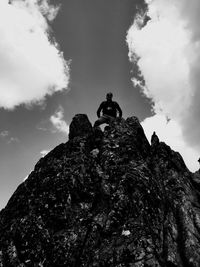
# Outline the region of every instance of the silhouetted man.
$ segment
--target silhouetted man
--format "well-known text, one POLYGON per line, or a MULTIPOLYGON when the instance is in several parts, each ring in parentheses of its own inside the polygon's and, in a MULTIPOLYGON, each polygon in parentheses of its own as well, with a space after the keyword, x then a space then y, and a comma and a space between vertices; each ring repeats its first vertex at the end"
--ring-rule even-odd
POLYGON ((113 94, 111 93, 107 93, 106 97, 106 101, 103 101, 100 105, 97 111, 97 116, 99 119, 94 123, 94 127, 96 127, 104 123, 106 123, 108 124, 117 117, 117 113, 119 113, 119 116, 121 119, 122 115, 122 111, 117 102, 113 101, 112 100, 113 94), (101 113, 102 111, 102 115, 101 117, 101 113))

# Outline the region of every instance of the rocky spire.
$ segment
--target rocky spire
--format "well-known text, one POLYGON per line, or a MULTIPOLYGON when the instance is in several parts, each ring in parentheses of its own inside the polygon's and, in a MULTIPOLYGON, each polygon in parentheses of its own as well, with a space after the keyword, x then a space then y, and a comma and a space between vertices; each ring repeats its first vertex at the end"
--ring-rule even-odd
POLYGON ((87 116, 88 115, 82 114, 77 114, 73 119, 70 125, 69 130, 69 139, 73 139, 75 137, 80 137, 82 136, 91 135, 93 131, 92 126, 87 116))
POLYGON ((198 177, 189 172, 181 156, 164 143, 159 141, 155 134, 150 145, 137 118, 117 119, 103 131, 99 129, 93 129, 86 115, 80 113, 74 117, 70 126, 69 141, 58 146, 36 164, 34 171, 29 175, 28 179, 19 186, 4 209, 0 212, 0 266, 4 267, 51 266, 68 266, 77 267, 81 266, 114 267, 131 266, 138 267, 152 266, 165 267, 174 266, 183 267, 190 266, 194 267, 199 266, 200 258, 200 185, 198 177))
POLYGON ((154 130, 152 137, 151 138, 151 146, 156 148, 157 147, 159 143, 159 139, 154 130))

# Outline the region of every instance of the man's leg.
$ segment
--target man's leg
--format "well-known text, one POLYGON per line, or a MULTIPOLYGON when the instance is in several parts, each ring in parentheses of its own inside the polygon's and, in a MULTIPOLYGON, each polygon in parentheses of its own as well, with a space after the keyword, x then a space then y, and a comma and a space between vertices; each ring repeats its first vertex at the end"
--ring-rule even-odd
POLYGON ((112 123, 116 118, 114 117, 108 116, 108 121, 109 119, 108 123, 112 123))
POLYGON ((105 123, 109 123, 109 118, 105 116, 101 116, 96 122, 95 120, 94 127, 96 127, 100 126, 100 125, 105 123))

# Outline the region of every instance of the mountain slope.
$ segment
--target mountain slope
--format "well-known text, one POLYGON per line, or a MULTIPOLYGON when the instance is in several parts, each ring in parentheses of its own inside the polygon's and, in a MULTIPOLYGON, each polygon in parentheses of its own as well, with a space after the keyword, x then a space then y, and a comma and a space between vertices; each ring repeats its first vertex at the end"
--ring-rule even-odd
POLYGON ((4 267, 17 266, 74 266, 96 266, 100 267, 109 266, 117 267, 130 266, 143 267, 152 266, 200 266, 200 189, 199 175, 190 173, 179 153, 173 151, 154 134, 150 145, 137 118, 118 119, 109 126, 103 132, 98 128, 94 130, 86 115, 80 113, 74 117, 70 126, 69 142, 59 145, 37 163, 34 170, 29 176, 27 180, 20 185, 0 214, 0 266, 4 267))

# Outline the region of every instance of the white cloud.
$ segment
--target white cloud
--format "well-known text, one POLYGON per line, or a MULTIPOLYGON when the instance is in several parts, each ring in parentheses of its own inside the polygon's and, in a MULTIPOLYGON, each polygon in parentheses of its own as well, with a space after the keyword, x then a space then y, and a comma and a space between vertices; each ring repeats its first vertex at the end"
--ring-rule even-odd
MULTIPOLYGON (((162 114, 169 117, 178 126, 173 129, 179 131, 180 129, 179 140, 181 144, 179 151, 184 147, 184 151, 189 151, 195 156, 189 160, 188 167, 194 170, 194 165, 193 160, 200 151, 200 144, 199 140, 200 132, 200 127, 199 120, 200 110, 199 106, 200 96, 199 86, 200 80, 200 68, 199 64, 200 54, 200 31, 199 27, 200 19, 199 15, 200 7, 200 0, 193 0, 189 2, 185 0, 152 0, 147 2, 149 8, 147 14, 151 19, 143 26, 143 17, 139 17, 130 28, 127 35, 127 41, 129 48, 129 56, 130 60, 137 63, 145 80, 145 86, 138 84, 146 96, 152 99, 154 103, 153 107, 155 114, 162 114)), ((156 124, 153 126, 157 127, 157 121, 155 122, 156 117, 151 120, 156 124)), ((174 135, 174 143, 179 141, 174 135)), ((135 77, 133 77, 133 83, 136 84, 135 77)), ((169 129, 170 125, 165 126, 169 129)), ((166 135, 170 133, 167 130, 166 135)), ((185 154, 184 159, 187 159, 185 154)))
POLYGON ((170 120, 168 121, 164 115, 157 115, 147 118, 141 123, 144 129, 146 135, 150 143, 151 137, 154 131, 155 131, 157 135, 159 138, 159 140, 164 142, 171 147, 174 151, 178 151, 183 157, 186 164, 191 171, 196 171, 199 167, 199 163, 196 161, 199 159, 199 155, 198 151, 190 147, 184 140, 183 133, 180 125, 174 120, 170 120))
POLYGON ((19 143, 20 142, 18 138, 14 137, 10 137, 10 138, 7 142, 7 144, 15 143, 19 143))
POLYGON ((7 144, 15 143, 19 143, 20 142, 18 138, 16 137, 11 136, 11 133, 9 131, 5 130, 3 131, 1 131, 0 134, 0 138, 4 140, 4 142, 5 140, 7 144))
POLYGON ((1 132, 0 133, 0 137, 4 138, 8 136, 10 134, 9 131, 5 130, 1 132))
POLYGON ((28 179, 29 175, 28 175, 23 179, 23 183, 24 182, 28 179))
POLYGON ((64 117, 64 109, 60 106, 56 111, 50 118, 50 120, 54 127, 55 130, 56 128, 56 131, 63 133, 67 135, 69 134, 69 125, 65 122, 64 117))
POLYGON ((48 20, 53 20, 58 12, 58 8, 49 4, 47 0, 14 0, 10 5, 8 0, 1 1, 0 2, 0 106, 9 109, 13 109, 14 107, 23 103, 28 104, 41 101, 48 94, 50 95, 57 91, 67 88, 69 79, 69 69, 67 63, 64 59, 62 52, 59 49, 58 45, 50 34, 50 29, 48 25, 48 20))
POLYGON ((51 150, 42 150, 40 153, 42 157, 46 156, 50 151, 51 150))

